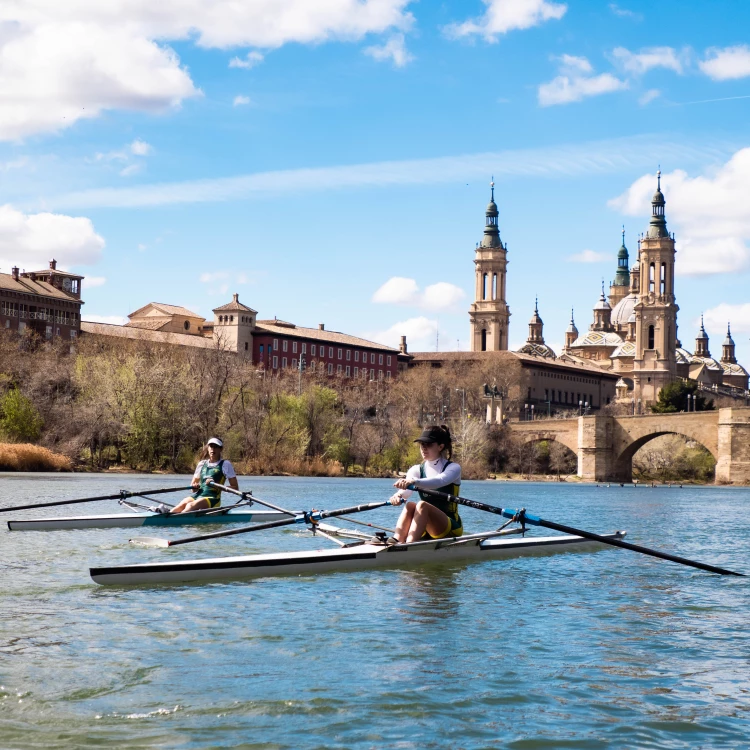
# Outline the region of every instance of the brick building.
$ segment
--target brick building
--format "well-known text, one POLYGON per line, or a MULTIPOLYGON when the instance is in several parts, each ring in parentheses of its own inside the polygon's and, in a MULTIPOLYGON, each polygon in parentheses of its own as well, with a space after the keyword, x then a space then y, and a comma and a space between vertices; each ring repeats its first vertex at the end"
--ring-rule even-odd
POLYGON ((10 274, 0 273, 0 324, 3 328, 21 333, 27 330, 33 331, 43 338, 60 337, 70 341, 76 339, 80 332, 81 292, 82 276, 57 269, 57 261, 52 259, 48 268, 40 271, 20 272, 18 267, 13 267, 10 274))

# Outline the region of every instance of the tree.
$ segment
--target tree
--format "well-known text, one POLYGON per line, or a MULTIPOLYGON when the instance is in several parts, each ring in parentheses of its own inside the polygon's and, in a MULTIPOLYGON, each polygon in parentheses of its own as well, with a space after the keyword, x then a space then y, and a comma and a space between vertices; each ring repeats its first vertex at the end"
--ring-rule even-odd
POLYGON ((698 382, 679 380, 668 384, 660 390, 657 402, 651 406, 652 413, 674 413, 687 410, 688 402, 688 394, 695 403, 694 411, 714 410, 713 400, 708 400, 698 392, 698 382))
POLYGON ((0 399, 0 411, 3 415, 0 419, 0 428, 11 438, 17 440, 35 440, 39 438, 43 424, 42 418, 32 401, 26 397, 16 388, 12 388, 0 399))

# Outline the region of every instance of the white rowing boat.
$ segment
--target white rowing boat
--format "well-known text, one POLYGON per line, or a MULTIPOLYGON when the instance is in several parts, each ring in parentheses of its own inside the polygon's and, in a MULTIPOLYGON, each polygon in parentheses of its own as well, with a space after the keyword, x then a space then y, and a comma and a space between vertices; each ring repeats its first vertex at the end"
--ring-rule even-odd
MULTIPOLYGON (((603 548, 603 544, 580 536, 570 535, 505 539, 495 538, 508 533, 519 534, 521 529, 509 529, 504 532, 491 532, 454 539, 388 545, 382 541, 365 540, 333 550, 322 550, 254 555, 91 568, 90 575, 94 582, 103 585, 166 584, 246 579, 273 576, 296 575, 314 575, 322 572, 369 570, 384 568, 403 568, 433 563, 453 563, 492 559, 505 559, 568 552, 594 551, 603 548)), ((367 536, 319 523, 317 531, 327 537, 339 536, 356 537, 367 536)), ((620 540, 626 535, 619 531, 602 538, 620 540)))
POLYGON ((22 519, 7 521, 9 531, 38 531, 84 529, 159 527, 169 527, 202 524, 251 523, 272 521, 286 516, 278 511, 250 509, 246 506, 235 509, 190 512, 171 515, 167 513, 145 512, 135 512, 118 514, 22 519))

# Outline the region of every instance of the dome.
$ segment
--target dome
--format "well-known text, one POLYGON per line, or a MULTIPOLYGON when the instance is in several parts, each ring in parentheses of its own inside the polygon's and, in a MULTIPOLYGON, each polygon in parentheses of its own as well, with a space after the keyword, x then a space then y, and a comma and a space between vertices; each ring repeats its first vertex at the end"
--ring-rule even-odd
POLYGON ((553 350, 545 344, 531 343, 527 342, 517 351, 520 353, 536 356, 549 359, 555 359, 557 358, 553 350))
POLYGON ((611 358, 626 358, 635 357, 636 350, 634 342, 629 341, 625 341, 612 353, 611 358))
POLYGON ((720 371, 723 369, 721 364, 711 357, 704 357, 693 355, 691 355, 689 360, 690 364, 704 364, 709 370, 720 371))
POLYGON ((613 325, 624 325, 630 322, 631 315, 634 315, 634 307, 637 301, 637 295, 633 293, 629 294, 617 303, 612 312, 611 321, 613 325))
POLYGON ((486 215, 491 216, 498 216, 498 208, 494 200, 495 199, 491 199, 487 206, 486 211, 486 215))
POLYGON ((725 375, 741 375, 747 378, 748 374, 743 366, 737 363, 721 363, 722 368, 725 375))
POLYGON ((624 343, 622 339, 618 334, 611 332, 593 331, 589 331, 583 336, 576 339, 571 346, 571 348, 582 347, 589 347, 608 346, 617 347, 624 343))
POLYGON ((596 310, 611 310, 611 307, 606 299, 603 291, 596 305, 593 309, 596 310))
POLYGON ((676 364, 689 364, 692 356, 690 352, 678 346, 675 353, 676 355, 676 364))

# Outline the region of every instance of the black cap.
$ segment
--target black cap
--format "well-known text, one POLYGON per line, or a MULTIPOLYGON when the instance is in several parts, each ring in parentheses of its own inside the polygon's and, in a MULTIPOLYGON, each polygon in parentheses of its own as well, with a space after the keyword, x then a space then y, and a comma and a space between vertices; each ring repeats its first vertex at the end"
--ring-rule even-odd
POLYGON ((445 445, 448 441, 448 437, 447 437, 444 429, 432 427, 424 430, 418 438, 413 442, 424 443, 436 443, 445 445))

